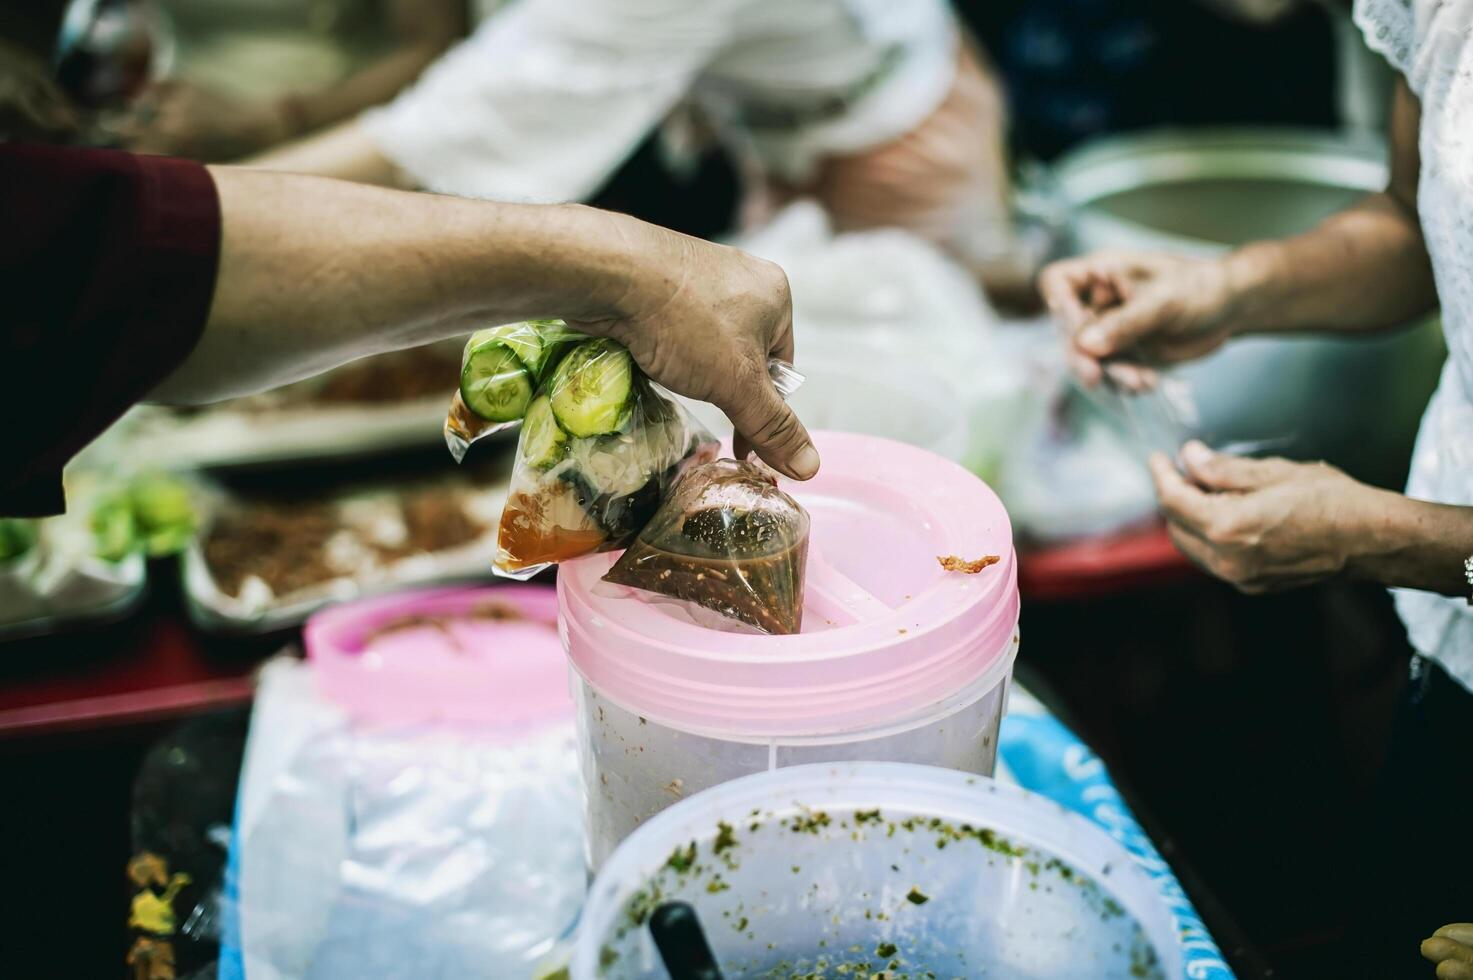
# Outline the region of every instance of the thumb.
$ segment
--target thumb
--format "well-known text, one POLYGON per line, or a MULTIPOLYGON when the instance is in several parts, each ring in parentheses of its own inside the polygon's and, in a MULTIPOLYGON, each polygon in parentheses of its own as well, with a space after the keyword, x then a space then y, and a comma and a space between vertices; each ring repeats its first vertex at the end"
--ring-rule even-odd
POLYGON ((1181 458, 1188 474, 1194 482, 1208 490, 1227 491, 1251 490, 1273 482, 1277 474, 1276 461, 1256 459, 1215 452, 1202 443, 1194 440, 1184 445, 1181 452, 1181 458))
POLYGON ((1086 353, 1097 358, 1106 358, 1114 356, 1129 349, 1152 334, 1164 329, 1168 322, 1159 302, 1147 297, 1129 299, 1123 304, 1105 312, 1079 332, 1075 342, 1086 353))
POLYGON ((819 469, 819 456, 806 430, 791 407, 784 400, 763 373, 760 382, 742 387, 736 397, 717 404, 731 420, 737 434, 749 443, 764 460, 788 476, 801 480, 810 479, 819 469))

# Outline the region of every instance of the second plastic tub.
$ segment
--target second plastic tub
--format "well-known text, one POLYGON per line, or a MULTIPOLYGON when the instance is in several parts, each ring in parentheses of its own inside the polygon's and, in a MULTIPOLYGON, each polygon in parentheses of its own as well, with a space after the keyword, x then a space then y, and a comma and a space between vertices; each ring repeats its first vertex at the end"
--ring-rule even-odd
POLYGON ((840 433, 818 433, 823 468, 812 482, 784 486, 808 510, 812 522, 803 629, 791 637, 755 635, 702 628, 671 606, 613 594, 598 582, 615 556, 596 556, 563 565, 558 579, 559 625, 573 666, 591 867, 598 868, 619 842, 653 814, 697 791, 755 772, 814 762, 868 760, 921 763, 990 776, 995 765, 997 731, 1019 642, 1016 567, 1008 516, 992 491, 969 471, 926 450, 874 437, 840 433), (950 556, 971 561, 991 556, 997 560, 973 573, 945 570, 939 560, 950 556))
POLYGON ((597 878, 581 917, 570 974, 573 980, 668 980, 648 924, 663 902, 680 901, 692 906, 725 980, 774 980, 778 978, 1028 978, 1032 980, 1176 980, 1183 977, 1183 941, 1167 901, 1127 851, 1102 830, 1045 798, 995 781, 929 767, 874 763, 811 766, 751 777, 710 791, 659 816, 621 846, 597 878))

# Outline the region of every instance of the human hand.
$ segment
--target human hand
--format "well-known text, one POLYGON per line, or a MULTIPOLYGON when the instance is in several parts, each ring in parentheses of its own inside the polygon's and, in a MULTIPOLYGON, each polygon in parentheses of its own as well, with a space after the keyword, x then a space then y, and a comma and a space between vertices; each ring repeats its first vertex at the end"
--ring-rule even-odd
POLYGON ((787 276, 779 266, 744 252, 610 215, 624 241, 633 275, 620 276, 626 290, 612 315, 576 322, 622 341, 648 376, 678 394, 713 403, 731 419, 736 432, 736 454, 744 459, 749 447, 784 474, 804 480, 816 474, 820 459, 805 428, 777 390, 768 373, 768 358, 793 362, 792 306, 787 276))
POLYGON ((1358 556, 1357 548, 1392 495, 1357 482, 1339 470, 1322 463, 1297 463, 1282 459, 1253 459, 1214 452, 1198 442, 1189 442, 1181 451, 1186 473, 1182 474, 1160 453, 1149 462, 1168 530, 1177 547, 1198 565, 1246 593, 1254 594, 1290 588, 1329 578, 1346 570, 1358 556))
POLYGON ((1424 958, 1437 964, 1435 976, 1440 980, 1473 980, 1473 923, 1453 923, 1437 929, 1433 936, 1423 942, 1420 948, 1424 958))
POLYGON ((181 81, 165 81, 152 86, 133 103, 118 127, 118 133, 126 146, 135 152, 182 156, 209 162, 235 159, 288 139, 292 134, 285 116, 272 103, 254 103, 237 100, 207 88, 181 81))
POLYGON ((1039 276, 1039 287, 1045 303, 1065 333, 1071 369, 1085 386, 1097 385, 1107 372, 1111 380, 1132 391, 1150 387, 1155 378, 1147 365, 1178 362, 1201 357, 1221 346, 1230 336, 1232 294, 1226 264, 1220 260, 1140 252, 1109 251, 1050 263, 1039 276))

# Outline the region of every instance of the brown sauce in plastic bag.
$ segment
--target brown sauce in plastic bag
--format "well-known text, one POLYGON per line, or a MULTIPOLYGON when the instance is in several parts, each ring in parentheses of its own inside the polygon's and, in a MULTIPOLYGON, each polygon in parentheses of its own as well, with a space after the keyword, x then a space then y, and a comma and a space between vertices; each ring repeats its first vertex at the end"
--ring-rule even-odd
POLYGON ((623 556, 604 577, 606 581, 686 601, 773 634, 796 634, 801 628, 809 520, 803 508, 778 488, 769 473, 752 464, 725 459, 690 468, 623 556))

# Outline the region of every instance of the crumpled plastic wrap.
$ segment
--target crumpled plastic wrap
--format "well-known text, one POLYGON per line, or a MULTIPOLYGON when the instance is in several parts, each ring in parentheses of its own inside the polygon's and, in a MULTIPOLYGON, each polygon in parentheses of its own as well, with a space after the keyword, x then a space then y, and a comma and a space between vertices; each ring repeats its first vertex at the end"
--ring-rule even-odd
POLYGON ((250 980, 374 977, 378 980, 438 978, 526 979, 576 917, 586 886, 576 748, 571 720, 512 741, 466 730, 385 729, 356 724, 316 694, 308 666, 281 658, 264 668, 246 756, 237 826, 239 961, 250 980))
POLYGON ((802 623, 804 574, 808 548, 810 521, 806 510, 780 488, 771 472, 756 463, 722 459, 688 468, 663 504, 603 579, 607 582, 681 600, 769 634, 798 633, 802 623))

